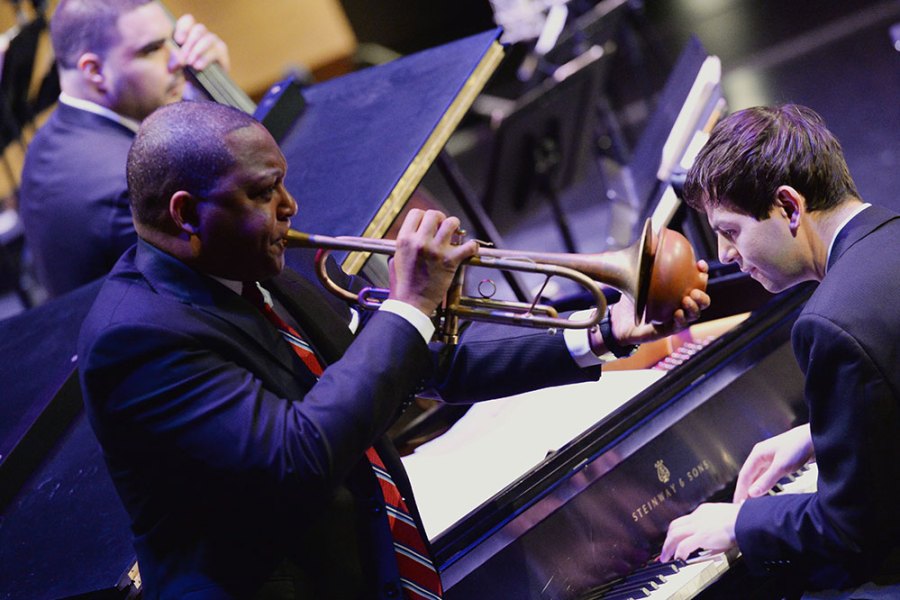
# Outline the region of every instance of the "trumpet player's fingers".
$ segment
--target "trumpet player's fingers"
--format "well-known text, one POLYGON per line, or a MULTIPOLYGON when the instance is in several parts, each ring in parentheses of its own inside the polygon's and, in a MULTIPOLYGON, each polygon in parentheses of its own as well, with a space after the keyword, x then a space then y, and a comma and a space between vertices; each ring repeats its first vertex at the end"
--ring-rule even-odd
POLYGON ((409 211, 404 219, 398 232, 398 239, 414 234, 418 229, 421 222, 424 216, 424 212, 420 209, 414 208, 409 211))
MULTIPOLYGON (((689 296, 684 297, 682 301, 681 316, 686 322, 691 322, 699 318, 701 312, 710 306, 711 300, 708 294, 704 291, 696 289, 691 291, 689 296)), ((676 318, 679 316, 676 313, 676 318)))
POLYGON ((435 210, 430 210, 412 209, 404 224, 409 221, 410 227, 409 234, 416 237, 418 246, 427 247, 435 238, 439 233, 442 222, 447 218, 442 212, 435 210))
POLYGON ((699 318, 701 312, 710 306, 711 300, 708 294, 704 291, 708 281, 708 264, 703 260, 697 261, 697 267, 700 272, 700 287, 691 290, 688 295, 684 296, 682 300, 681 307, 674 312, 673 319, 676 329, 680 329, 699 318))
POLYGON ((441 223, 434 239, 444 248, 444 258, 449 262, 449 266, 455 267, 468 258, 477 254, 478 246, 474 240, 461 244, 456 244, 456 237, 460 230, 461 223, 457 217, 446 217, 441 223))
POLYGON ((701 274, 701 279, 704 285, 704 287, 708 280, 709 264, 703 259, 697 261, 697 267, 701 274))

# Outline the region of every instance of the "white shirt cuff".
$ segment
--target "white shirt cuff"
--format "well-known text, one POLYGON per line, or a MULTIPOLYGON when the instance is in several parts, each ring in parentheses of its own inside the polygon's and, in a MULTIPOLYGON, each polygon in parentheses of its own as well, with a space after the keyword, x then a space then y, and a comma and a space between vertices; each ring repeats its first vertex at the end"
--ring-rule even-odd
MULTIPOLYGON (((586 368, 604 364, 607 361, 606 356, 600 357, 593 353, 590 344, 589 329, 569 329, 567 328, 563 330, 565 342, 569 351, 571 356, 579 367, 586 368)), ((573 313, 569 318, 571 320, 584 320, 590 318, 594 309, 588 309, 573 313)))
POLYGON ((422 336, 426 344, 430 342, 435 332, 435 327, 431 319, 418 309, 411 305, 401 301, 392 299, 388 299, 383 302, 379 309, 399 316, 407 321, 417 329, 422 336))

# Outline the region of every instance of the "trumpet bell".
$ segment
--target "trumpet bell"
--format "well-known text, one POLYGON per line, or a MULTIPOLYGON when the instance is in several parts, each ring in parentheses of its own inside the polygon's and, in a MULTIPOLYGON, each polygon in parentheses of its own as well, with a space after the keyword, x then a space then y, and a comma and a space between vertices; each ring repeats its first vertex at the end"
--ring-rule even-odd
MULTIPOLYGON (((651 274, 645 281, 647 300, 644 316, 647 322, 660 323, 670 320, 675 310, 681 307, 681 300, 694 289, 705 290, 705 283, 702 274, 697 267, 694 252, 690 244, 684 236, 673 230, 662 228, 652 258, 651 274)), ((639 291, 638 298, 642 295, 639 291)))

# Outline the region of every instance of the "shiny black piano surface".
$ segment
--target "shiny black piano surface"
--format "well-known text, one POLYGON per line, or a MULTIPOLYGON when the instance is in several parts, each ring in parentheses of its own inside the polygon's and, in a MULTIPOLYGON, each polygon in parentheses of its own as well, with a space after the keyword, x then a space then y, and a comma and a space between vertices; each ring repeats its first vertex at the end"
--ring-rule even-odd
POLYGON ((730 486, 753 444, 806 420, 802 377, 790 347, 790 329, 811 289, 804 287, 777 295, 738 326, 715 340, 696 356, 649 387, 432 540, 448 599, 509 598, 577 598, 585 591, 634 570, 658 552, 669 522, 730 486))
MULTIPOLYGON (((450 600, 488 598, 577 598, 579 593, 610 580, 642 564, 657 551, 669 521, 728 486, 753 443, 805 420, 801 377, 790 349, 789 329, 807 296, 806 289, 779 295, 737 327, 630 400, 432 541, 450 600)), ((133 561, 126 519, 102 463, 99 449, 76 403, 65 404, 64 384, 54 400, 42 392, 21 392, 46 407, 34 423, 57 422, 52 427, 22 429, 17 421, 8 420, 4 438, 10 447, 2 462, 3 514, 0 523, 0 598, 57 598, 88 593, 95 597, 125 597, 115 589, 129 582, 120 579, 133 561)), ((57 343, 32 356, 36 374, 44 365, 44 379, 68 380, 72 368, 70 343, 57 343), (52 378, 45 369, 52 363, 60 373, 52 378)), ((88 305, 78 294, 72 302, 52 304, 30 315, 61 325, 79 320, 70 318, 88 305)), ((11 382, 23 363, 22 356, 6 365, 11 382)), ((21 344, 36 351, 49 344, 21 344)), ((35 378, 29 384, 40 387, 43 380, 35 378)))

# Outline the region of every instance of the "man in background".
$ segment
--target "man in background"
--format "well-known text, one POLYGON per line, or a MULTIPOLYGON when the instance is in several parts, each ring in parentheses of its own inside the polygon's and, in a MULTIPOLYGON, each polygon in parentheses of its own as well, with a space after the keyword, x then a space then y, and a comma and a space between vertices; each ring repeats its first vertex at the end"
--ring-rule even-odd
POLYGON ((160 3, 149 0, 61 0, 51 19, 50 30, 62 92, 56 109, 31 142, 25 157, 20 194, 20 210, 28 246, 34 257, 38 277, 50 296, 59 295, 106 274, 124 250, 133 244, 136 239, 127 197, 125 171, 127 153, 140 122, 157 107, 182 99, 186 90, 184 66, 200 70, 215 61, 227 69, 230 63, 226 44, 187 14, 173 24, 160 3))

